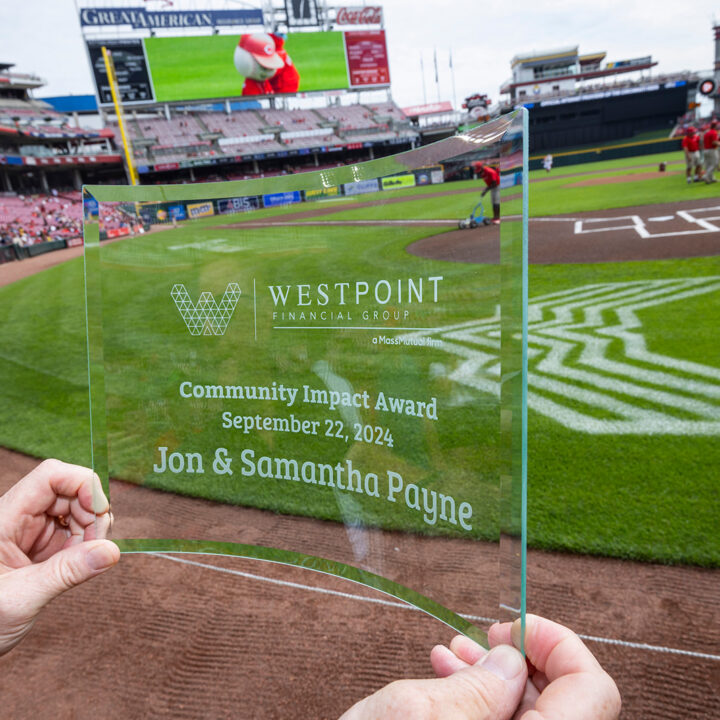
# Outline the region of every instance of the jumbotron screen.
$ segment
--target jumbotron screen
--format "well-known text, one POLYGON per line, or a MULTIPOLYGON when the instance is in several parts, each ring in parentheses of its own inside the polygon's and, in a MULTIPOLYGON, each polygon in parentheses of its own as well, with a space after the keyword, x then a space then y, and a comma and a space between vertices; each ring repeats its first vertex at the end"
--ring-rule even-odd
POLYGON ((87 44, 101 106, 112 103, 100 48, 104 44, 113 55, 122 102, 130 104, 137 103, 206 100, 243 96, 260 96, 388 86, 390 82, 385 34, 383 30, 340 32, 296 32, 285 36, 263 33, 185 37, 150 38, 120 41, 92 41, 87 44))

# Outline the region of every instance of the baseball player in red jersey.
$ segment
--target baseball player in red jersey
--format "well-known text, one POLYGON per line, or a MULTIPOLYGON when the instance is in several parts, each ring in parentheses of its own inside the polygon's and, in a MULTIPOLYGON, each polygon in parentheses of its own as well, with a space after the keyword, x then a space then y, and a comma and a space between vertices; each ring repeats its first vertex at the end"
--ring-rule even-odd
POLYGON ((717 126, 718 128, 718 121, 713 119, 703 135, 703 157, 705 173, 705 182, 709 184, 717 181, 714 176, 715 171, 718 167, 719 157, 720 153, 717 126))
POLYGON ((472 165, 475 173, 484 180, 486 187, 481 194, 483 198, 490 190, 493 210, 493 215, 492 224, 500 224, 500 174, 496 169, 484 164, 483 162, 477 162, 472 165))
POLYGON ((687 128, 685 136, 682 141, 682 147, 685 153, 686 167, 686 181, 689 185, 693 180, 698 181, 702 179, 702 169, 700 151, 700 137, 696 128, 691 126, 687 128))

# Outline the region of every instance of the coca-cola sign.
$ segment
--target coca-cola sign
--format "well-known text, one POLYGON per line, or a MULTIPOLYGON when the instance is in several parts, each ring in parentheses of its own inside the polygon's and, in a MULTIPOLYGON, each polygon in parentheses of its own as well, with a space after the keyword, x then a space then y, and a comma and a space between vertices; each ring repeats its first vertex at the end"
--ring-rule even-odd
POLYGON ((346 7, 340 7, 337 11, 335 25, 378 25, 382 24, 382 7, 378 6, 348 6, 346 7))

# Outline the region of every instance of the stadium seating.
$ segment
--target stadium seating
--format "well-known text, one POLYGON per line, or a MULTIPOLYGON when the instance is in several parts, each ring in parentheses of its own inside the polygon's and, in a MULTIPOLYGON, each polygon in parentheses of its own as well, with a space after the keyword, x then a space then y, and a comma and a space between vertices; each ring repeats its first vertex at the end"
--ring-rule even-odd
POLYGON ((267 123, 255 113, 251 111, 245 111, 229 114, 220 112, 208 113, 202 113, 198 116, 199 120, 203 122, 210 132, 222 134, 225 138, 239 138, 260 135, 262 129, 267 123))
POLYGON ((336 123, 340 132, 377 127, 378 123, 374 120, 372 111, 368 108, 362 105, 350 105, 346 106, 334 106, 327 108, 322 108, 317 111, 326 121, 336 123))
POLYGON ((386 103, 371 104, 367 106, 372 112, 378 121, 389 119, 397 123, 406 124, 408 123, 408 119, 402 111, 401 109, 391 102, 384 102, 386 103))
POLYGON ((320 123, 323 122, 323 117, 318 113, 312 110, 268 110, 257 113, 265 120, 265 126, 270 127, 274 126, 282 129, 286 131, 305 130, 320 128, 320 123))
MULTIPOLYGON (((162 146, 189 146, 197 144, 199 134, 204 132, 193 115, 175 117, 170 120, 163 118, 144 119, 136 121, 139 130, 143 138, 153 138, 157 140, 156 144, 162 146)), ((133 125, 129 124, 131 135, 133 125)))
POLYGON ((82 205, 79 191, 55 195, 35 195, 31 196, 15 195, 0 196, 0 235, 11 241, 18 236, 23 238, 23 244, 33 244, 47 240, 82 236, 82 205))
POLYGON ((232 156, 263 154, 316 147, 345 145, 360 142, 383 142, 400 138, 413 139, 414 135, 405 129, 409 122, 400 109, 391 102, 372 106, 359 105, 335 106, 325 108, 284 110, 278 109, 246 110, 232 113, 218 112, 183 113, 168 120, 165 116, 143 117, 134 113, 128 119, 128 132, 135 145, 135 156, 140 163, 168 164, 194 158, 217 155, 232 156))

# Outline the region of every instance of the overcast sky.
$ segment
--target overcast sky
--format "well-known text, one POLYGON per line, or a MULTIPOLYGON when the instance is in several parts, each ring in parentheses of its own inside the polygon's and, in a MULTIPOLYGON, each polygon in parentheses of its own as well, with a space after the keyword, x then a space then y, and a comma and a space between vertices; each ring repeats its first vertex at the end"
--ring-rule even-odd
MULTIPOLYGON (((499 85, 510 76, 510 58, 518 53, 579 44, 581 54, 605 50, 610 61, 650 55, 659 62, 656 72, 668 73, 685 69, 709 70, 714 63, 713 17, 720 19, 720 0, 589 0, 380 0, 385 12, 393 97, 402 106, 454 98, 448 59, 452 47, 457 101, 474 92, 486 92, 497 102, 499 85), (439 92, 434 80, 433 49, 437 48, 440 83, 439 92), (421 53, 425 61, 425 93, 420 68, 421 53)), ((17 71, 33 72, 49 82, 38 96, 93 93, 93 86, 73 0, 0 0, 0 62, 15 62, 17 71)), ((261 4, 252 2, 175 0, 175 7, 245 7, 261 4)), ((146 6, 160 10, 162 1, 152 0, 146 6)), ((348 5, 362 5, 364 0, 349 0, 348 5)), ((123 3, 97 2, 102 5, 123 3)))

